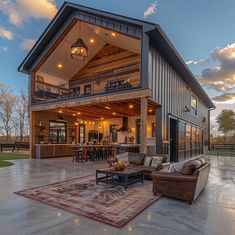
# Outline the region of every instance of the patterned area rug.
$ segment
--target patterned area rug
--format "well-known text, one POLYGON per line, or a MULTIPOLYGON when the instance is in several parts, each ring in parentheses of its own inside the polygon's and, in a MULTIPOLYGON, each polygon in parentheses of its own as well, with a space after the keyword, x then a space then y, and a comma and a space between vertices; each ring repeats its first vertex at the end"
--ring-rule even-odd
POLYGON ((95 177, 93 175, 80 178, 77 178, 65 181, 34 188, 16 192, 16 194, 39 201, 58 208, 80 215, 120 228, 126 225, 129 221, 135 217, 148 206, 157 200, 159 197, 154 196, 152 192, 152 181, 145 181, 144 184, 137 183, 130 187, 125 191, 122 186, 115 187, 101 183, 97 186, 95 182, 95 177))

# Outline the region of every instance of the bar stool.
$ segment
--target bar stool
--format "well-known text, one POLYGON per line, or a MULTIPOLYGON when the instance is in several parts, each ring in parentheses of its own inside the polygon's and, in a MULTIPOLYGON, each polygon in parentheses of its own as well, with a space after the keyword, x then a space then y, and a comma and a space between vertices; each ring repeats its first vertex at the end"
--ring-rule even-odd
POLYGON ((75 161, 79 162, 84 160, 83 157, 83 150, 79 149, 75 149, 77 150, 74 150, 74 154, 73 161, 75 161))

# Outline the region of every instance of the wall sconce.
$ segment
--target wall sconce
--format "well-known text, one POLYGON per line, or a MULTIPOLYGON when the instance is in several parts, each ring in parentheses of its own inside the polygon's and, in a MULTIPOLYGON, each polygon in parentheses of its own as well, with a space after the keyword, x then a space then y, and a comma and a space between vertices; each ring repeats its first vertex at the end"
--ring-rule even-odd
POLYGON ((185 106, 184 108, 184 112, 190 112, 190 107, 189 106, 185 106))

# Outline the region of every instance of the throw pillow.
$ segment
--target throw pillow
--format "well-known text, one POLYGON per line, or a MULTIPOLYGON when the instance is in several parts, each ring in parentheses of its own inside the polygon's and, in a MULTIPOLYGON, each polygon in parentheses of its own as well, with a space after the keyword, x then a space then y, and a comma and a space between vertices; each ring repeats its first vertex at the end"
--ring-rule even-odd
POLYGON ((146 166, 150 166, 153 158, 148 156, 147 156, 144 161, 144 165, 146 166))
POLYGON ((187 162, 186 162, 183 167, 182 172, 182 174, 187 175, 193 175, 194 171, 199 168, 201 167, 201 162, 197 160, 191 160, 187 162))
POLYGON ((132 164, 139 165, 143 165, 144 159, 144 154, 138 153, 128 153, 129 163, 132 164))
POLYGON ((128 153, 127 152, 122 154, 117 155, 117 157, 118 161, 126 163, 129 163, 128 153))
POLYGON ((184 165, 186 163, 184 162, 180 162, 178 163, 174 163, 170 165, 170 167, 169 171, 173 173, 181 173, 184 165))
POLYGON ((162 162, 162 157, 153 157, 151 165, 152 167, 157 168, 159 164, 163 163, 162 162))
POLYGON ((202 164, 202 166, 205 162, 205 159, 203 158, 199 158, 196 160, 199 160, 202 164))

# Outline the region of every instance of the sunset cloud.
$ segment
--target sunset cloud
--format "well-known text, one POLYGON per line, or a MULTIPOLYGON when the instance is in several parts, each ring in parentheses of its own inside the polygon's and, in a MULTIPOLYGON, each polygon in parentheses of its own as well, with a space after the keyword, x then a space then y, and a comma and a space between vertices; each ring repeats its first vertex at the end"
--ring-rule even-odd
POLYGON ((213 89, 217 91, 226 93, 227 92, 235 88, 235 43, 223 47, 219 47, 213 50, 210 55, 213 60, 217 62, 218 62, 218 66, 216 66, 209 68, 203 69, 199 77, 198 77, 201 83, 206 87, 210 89, 213 89))
POLYGON ((154 1, 144 12, 144 18, 146 18, 156 13, 157 11, 157 5, 158 1, 154 1))
POLYGON ((212 98, 213 101, 217 103, 229 103, 227 104, 235 103, 235 93, 225 93, 223 94, 212 98))
POLYGON ((12 40, 14 36, 12 32, 11 31, 6 29, 2 27, 0 27, 0 37, 1 37, 8 40, 12 40))
POLYGON ((17 26, 19 26, 23 24, 23 22, 27 20, 32 18, 37 19, 50 19, 55 15, 57 11, 57 7, 55 1, 53 0, 42 0, 38 1, 34 0, 19 0, 13 1, 7 0, 4 0, 0 1, 0 11, 8 16, 9 22, 17 26))
POLYGON ((209 62, 209 59, 200 59, 198 60, 191 60, 184 62, 188 65, 203 65, 209 62))
POLYGON ((27 39, 23 41, 21 45, 21 48, 25 50, 30 50, 33 46, 35 44, 35 40, 33 39, 27 39))

